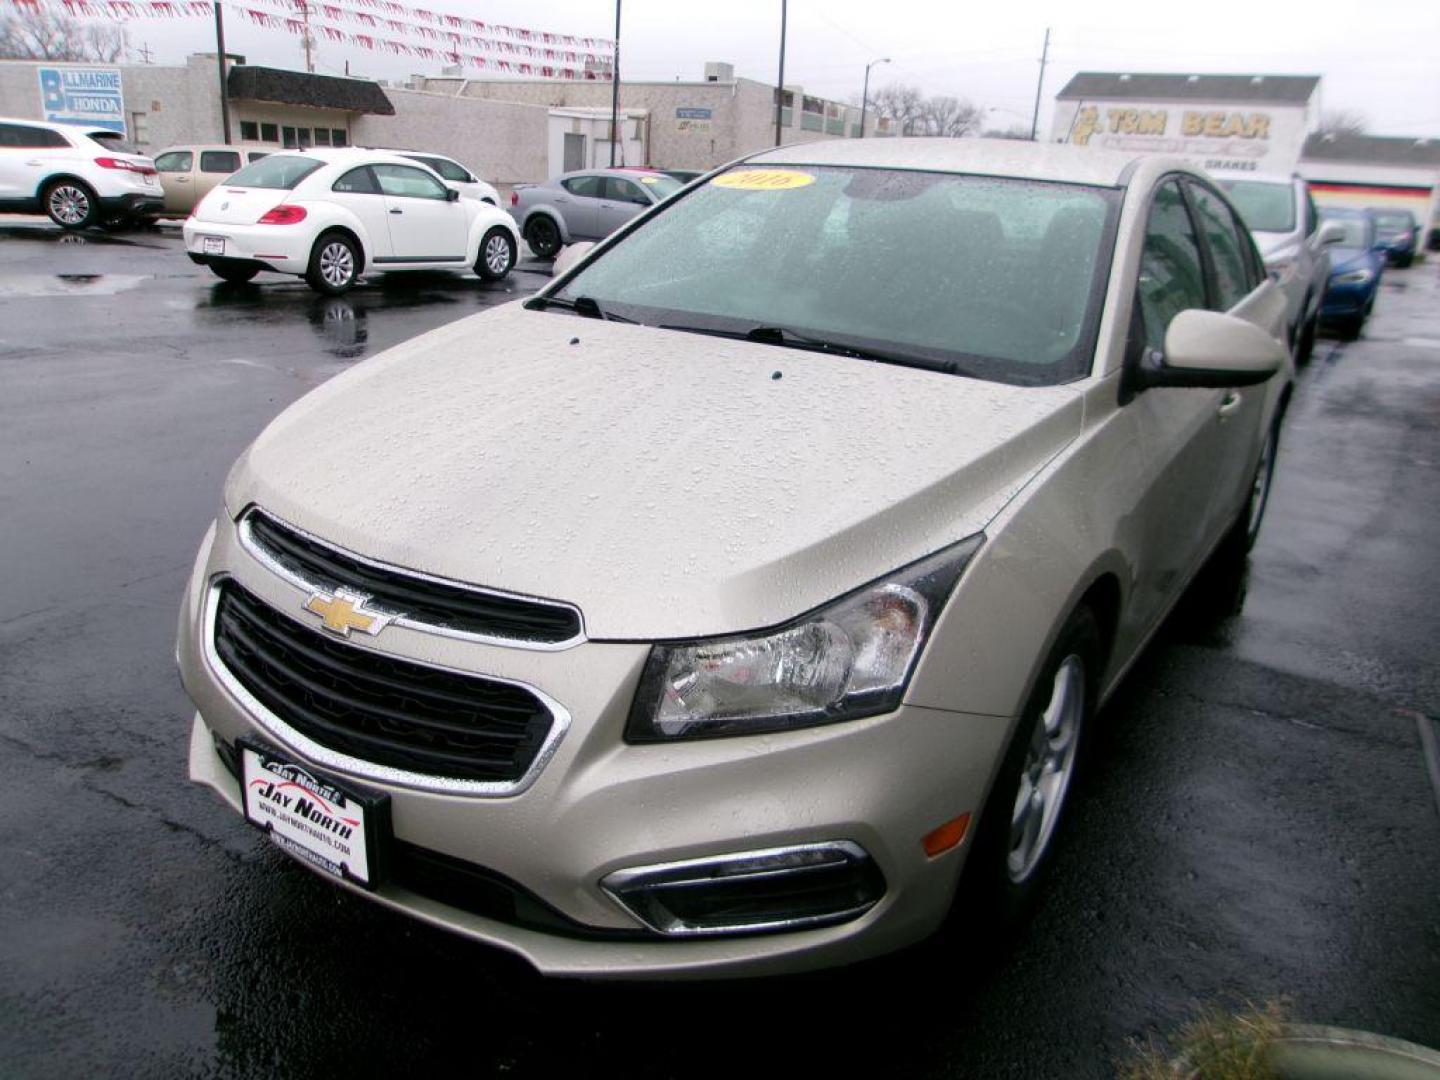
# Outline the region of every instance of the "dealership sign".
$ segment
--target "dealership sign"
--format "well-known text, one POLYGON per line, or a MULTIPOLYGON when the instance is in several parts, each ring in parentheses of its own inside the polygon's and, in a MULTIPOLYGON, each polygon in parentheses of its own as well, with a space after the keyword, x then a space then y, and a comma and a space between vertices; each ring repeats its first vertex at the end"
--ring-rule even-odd
POLYGON ((108 128, 124 135, 126 129, 121 74, 118 68, 65 66, 37 68, 43 117, 46 121, 108 128))
POLYGON ((1303 108, 1260 110, 1221 105, 1184 107, 1139 106, 1129 103, 1081 102, 1060 113, 1055 133, 1059 142, 1131 152, 1160 153, 1183 157, 1209 170, 1290 172, 1298 158, 1306 127, 1303 108))

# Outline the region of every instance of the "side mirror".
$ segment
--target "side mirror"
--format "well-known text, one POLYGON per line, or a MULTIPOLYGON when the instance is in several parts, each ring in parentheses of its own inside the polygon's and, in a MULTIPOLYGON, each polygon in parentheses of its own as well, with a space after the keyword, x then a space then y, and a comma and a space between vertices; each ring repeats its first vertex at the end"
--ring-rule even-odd
POLYGON ((1251 322, 1223 313, 1192 308, 1176 315, 1166 331, 1164 354, 1149 351, 1141 357, 1134 379, 1136 387, 1224 388, 1254 385, 1266 382, 1282 368, 1288 355, 1283 344, 1251 322))
POLYGON ((582 260, 595 245, 591 242, 586 241, 572 244, 564 247, 554 261, 552 269, 552 277, 558 278, 567 273, 582 260))
POLYGON ((452 188, 446 188, 446 198, 448 202, 456 202, 460 197, 460 192, 452 188))
POLYGON ((1319 243, 1323 246, 1339 243, 1344 239, 1345 231, 1342 225, 1335 221, 1323 222, 1318 235, 1319 243))

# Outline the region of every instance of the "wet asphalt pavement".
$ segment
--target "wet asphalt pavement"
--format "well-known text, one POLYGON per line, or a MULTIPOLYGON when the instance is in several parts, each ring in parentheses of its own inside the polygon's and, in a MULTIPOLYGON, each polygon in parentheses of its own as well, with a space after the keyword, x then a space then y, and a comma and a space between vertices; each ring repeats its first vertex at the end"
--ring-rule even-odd
POLYGON ((1103 715, 1046 897, 1018 944, 989 962, 959 938, 835 973, 743 984, 640 986, 548 982, 509 956, 409 922, 332 888, 279 853, 184 775, 190 709, 173 670, 174 625, 184 579, 233 457, 282 406, 350 364, 429 328, 524 294, 545 280, 531 263, 498 288, 444 275, 364 287, 345 300, 319 300, 300 282, 264 275, 258 288, 221 285, 185 259, 171 233, 59 241, 49 230, 0 226, 0 927, 0 1076, 370 1076, 444 1067, 470 1075, 681 1077, 722 1073, 1025 1077, 1112 1075, 1130 1040, 1173 1030, 1197 1003, 1286 998, 1294 1018, 1364 1028, 1440 1046, 1440 815, 1424 766, 1419 728, 1440 712, 1440 265, 1389 272, 1375 317, 1358 343, 1322 342, 1296 388, 1265 530, 1245 576, 1209 574, 1194 588, 1103 715))

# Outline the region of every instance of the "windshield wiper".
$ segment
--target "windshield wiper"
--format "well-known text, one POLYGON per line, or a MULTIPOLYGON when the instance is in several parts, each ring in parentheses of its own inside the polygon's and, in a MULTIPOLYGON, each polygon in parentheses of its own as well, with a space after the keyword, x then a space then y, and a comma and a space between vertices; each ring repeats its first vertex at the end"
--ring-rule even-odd
POLYGON ((537 297, 527 303, 527 307, 541 310, 552 307, 572 311, 579 316, 623 323, 634 324, 636 320, 602 309, 596 300, 589 296, 579 296, 572 299, 556 297, 537 297))
POLYGON ((660 328, 826 353, 832 355, 911 367, 954 375, 978 377, 954 361, 866 346, 859 346, 828 338, 808 334, 780 326, 759 325, 743 330, 736 330, 672 324, 662 324, 660 328))

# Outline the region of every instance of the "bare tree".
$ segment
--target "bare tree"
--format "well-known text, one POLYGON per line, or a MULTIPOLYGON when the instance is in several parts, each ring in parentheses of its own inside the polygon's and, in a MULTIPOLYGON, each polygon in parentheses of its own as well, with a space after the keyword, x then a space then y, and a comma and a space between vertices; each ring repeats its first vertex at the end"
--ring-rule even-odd
POLYGON ((962 137, 978 130, 983 122, 984 111, 975 105, 952 96, 940 95, 924 100, 921 109, 921 116, 928 134, 939 137, 962 137))
POLYGON ((1358 110, 1346 109, 1334 109, 1323 112, 1320 118, 1318 130, 1320 134, 1339 135, 1360 135, 1368 132, 1369 124, 1367 116, 1358 110))
POLYGON ((118 25, 81 23, 60 11, 39 3, 12 4, 10 13, 0 17, 0 59, 40 59, 62 61, 93 61, 112 62, 122 57, 128 48, 128 32, 118 25))
POLYGON ((1030 127, 1015 122, 1007 129, 990 129, 983 132, 983 137, 1024 141, 1031 141, 1030 127))
POLYGON ((890 119, 898 125, 902 135, 916 134, 923 115, 924 96, 918 87, 905 84, 890 84, 875 91, 870 100, 879 115, 890 119))

